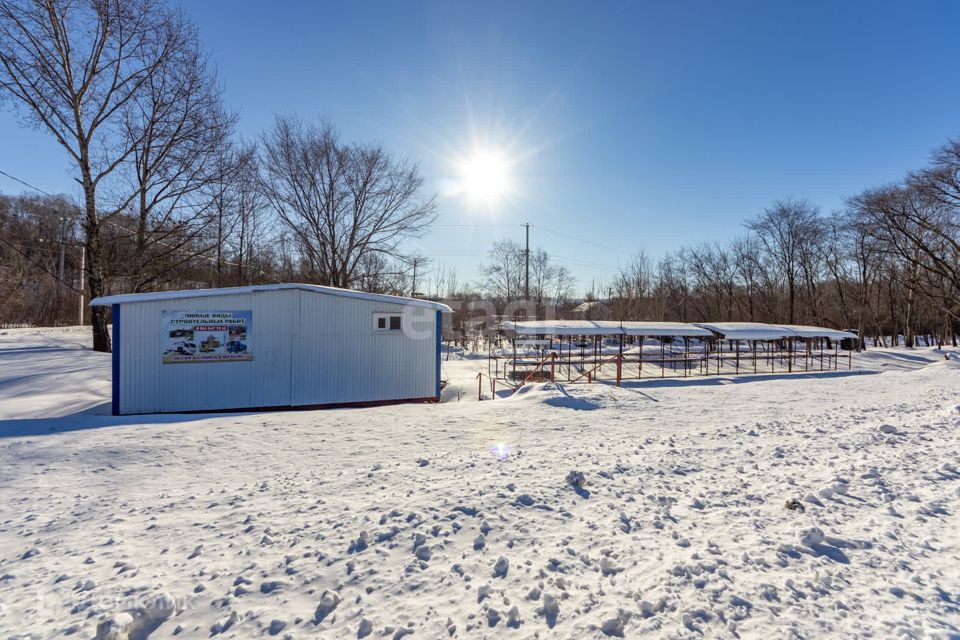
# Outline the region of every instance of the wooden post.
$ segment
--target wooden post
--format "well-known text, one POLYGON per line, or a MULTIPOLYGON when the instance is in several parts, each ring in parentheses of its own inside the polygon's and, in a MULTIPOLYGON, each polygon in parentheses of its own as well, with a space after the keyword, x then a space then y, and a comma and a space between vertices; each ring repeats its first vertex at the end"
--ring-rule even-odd
POLYGON ((757 341, 753 339, 752 343, 753 363, 753 371, 755 375, 757 372, 757 354, 756 350, 757 346, 757 341))
POLYGON ((740 340, 736 340, 736 361, 735 368, 736 374, 739 374, 740 354, 740 340))

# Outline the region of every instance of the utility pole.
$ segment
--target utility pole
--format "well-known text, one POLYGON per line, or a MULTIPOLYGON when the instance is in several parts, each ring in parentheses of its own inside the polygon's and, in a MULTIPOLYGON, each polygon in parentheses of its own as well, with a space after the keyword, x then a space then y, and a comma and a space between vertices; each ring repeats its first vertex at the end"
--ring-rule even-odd
POLYGON ((65 242, 67 217, 60 217, 61 224, 59 241, 60 245, 59 268, 58 272, 59 282, 63 285, 65 273, 65 242))
POLYGON ((413 271, 411 293, 411 297, 416 297, 416 282, 417 270, 418 258, 414 257, 412 260, 413 264, 413 271))
POLYGON ((419 297, 417 289, 417 273, 418 267, 430 261, 421 256, 416 256, 410 259, 413 268, 411 297, 415 298, 419 297))
POLYGON ((526 231, 525 256, 525 302, 530 300, 529 287, 529 267, 530 247, 529 245, 530 223, 523 223, 526 231))

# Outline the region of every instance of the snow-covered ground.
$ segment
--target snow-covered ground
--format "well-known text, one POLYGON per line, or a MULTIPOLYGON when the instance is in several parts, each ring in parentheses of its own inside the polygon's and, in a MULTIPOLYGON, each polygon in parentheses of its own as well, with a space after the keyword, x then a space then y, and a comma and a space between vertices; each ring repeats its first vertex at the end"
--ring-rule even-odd
POLYGON ((109 357, 82 349, 88 338, 81 330, 0 330, 0 637, 28 638, 109 636, 134 638, 363 637, 640 637, 958 637, 960 621, 960 359, 934 350, 872 350, 855 358, 855 372, 646 381, 618 389, 607 385, 528 386, 511 398, 476 403, 476 372, 487 367, 483 358, 445 361, 449 403, 352 410, 189 416, 109 417, 109 357))

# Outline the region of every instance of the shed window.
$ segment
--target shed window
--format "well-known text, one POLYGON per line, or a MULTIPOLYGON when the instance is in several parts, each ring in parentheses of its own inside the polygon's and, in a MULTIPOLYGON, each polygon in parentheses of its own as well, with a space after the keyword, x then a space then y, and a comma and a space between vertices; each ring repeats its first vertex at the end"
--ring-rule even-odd
POLYGON ((377 314, 375 327, 377 332, 398 332, 402 331, 402 315, 396 314, 377 314))

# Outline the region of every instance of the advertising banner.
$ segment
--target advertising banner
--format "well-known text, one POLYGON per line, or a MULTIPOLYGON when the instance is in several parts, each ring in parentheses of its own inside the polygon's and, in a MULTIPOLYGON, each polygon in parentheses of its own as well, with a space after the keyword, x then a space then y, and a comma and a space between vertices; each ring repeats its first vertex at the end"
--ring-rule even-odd
POLYGON ((229 362, 253 361, 253 354, 251 345, 252 311, 162 311, 163 349, 163 364, 229 362))

